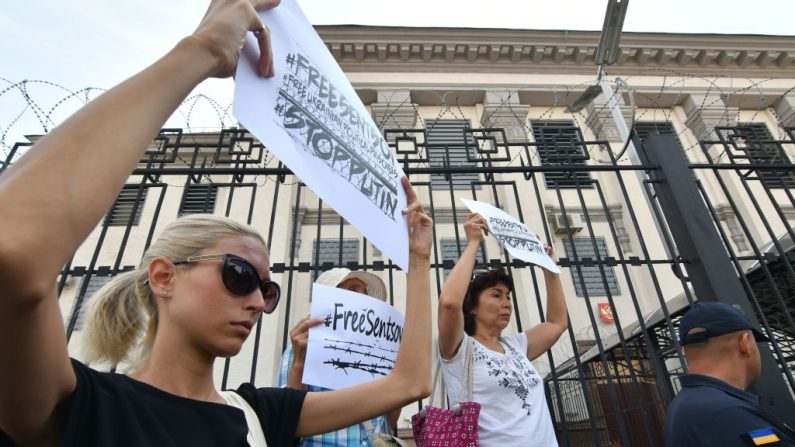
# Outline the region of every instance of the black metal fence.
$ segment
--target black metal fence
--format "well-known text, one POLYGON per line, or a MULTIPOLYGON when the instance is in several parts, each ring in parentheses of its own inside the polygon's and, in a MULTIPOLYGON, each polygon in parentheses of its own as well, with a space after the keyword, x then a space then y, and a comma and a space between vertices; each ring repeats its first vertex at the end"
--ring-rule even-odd
MULTIPOLYGON (((793 129, 783 129, 784 138, 774 139, 755 123, 715 129, 714 138, 688 150, 689 167, 681 149, 644 135, 634 140, 643 161, 638 162, 606 141, 586 141, 572 122, 531 123, 533 141, 507 141, 505 129, 445 128, 445 134, 434 133, 433 124, 421 129, 388 129, 384 131, 400 163, 435 220, 436 243, 432 263, 436 294, 464 245, 462 224, 467 214, 457 196, 489 202, 520 218, 556 249, 565 284, 571 323, 566 335, 535 365, 545 377, 545 389, 561 446, 661 446, 665 408, 679 388, 678 377, 687 370, 676 335, 678 318, 696 298, 744 301, 773 341, 759 390, 784 389, 786 393, 764 400, 764 405, 792 422, 795 384, 795 249, 795 178, 793 129), (721 244, 704 260, 681 237, 689 231, 686 214, 681 222, 671 216, 691 208, 701 209, 711 221, 705 230, 721 244), (708 293, 713 277, 703 271, 702 264, 714 262, 741 286, 741 297, 708 293), (665 198, 677 195, 670 183, 688 183, 695 192, 687 203, 665 198), (653 161, 675 150, 680 158, 653 161), (677 174, 662 165, 679 163, 677 174)), ((163 129, 102 223, 65 267, 58 284, 70 346, 78 350, 82 311, 91 294, 106 278, 132 267, 163 225, 183 213, 208 212, 230 216, 258 227, 271 248, 272 273, 282 284, 284 300, 278 312, 259 323, 247 349, 235 358, 226 360, 221 375, 222 387, 244 380, 270 386, 292 322, 308 311, 309 285, 319 271, 338 265, 375 272, 386 280, 391 302, 401 306, 404 282, 396 267, 310 191, 247 131, 233 128, 211 133, 185 133, 180 129, 163 129)), ((516 279, 513 330, 524 330, 544 319, 545 294, 538 268, 511 257, 495 243, 486 243, 478 260, 488 266, 506 268, 516 279)), ((0 167, 4 171, 28 144, 17 144, 0 167)))

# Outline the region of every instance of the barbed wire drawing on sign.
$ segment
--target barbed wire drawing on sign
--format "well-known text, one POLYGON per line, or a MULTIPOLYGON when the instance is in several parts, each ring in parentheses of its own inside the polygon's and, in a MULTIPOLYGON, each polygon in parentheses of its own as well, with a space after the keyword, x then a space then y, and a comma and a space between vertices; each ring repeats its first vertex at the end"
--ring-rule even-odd
POLYGON ((343 359, 339 357, 327 360, 322 362, 341 370, 347 374, 348 369, 356 370, 368 373, 374 376, 386 376, 394 367, 394 358, 398 351, 380 347, 376 345, 372 346, 360 343, 330 339, 323 339, 327 343, 323 348, 332 352, 337 351, 345 354, 350 359, 343 359), (392 356, 385 356, 374 351, 381 351, 392 354, 392 356), (351 361, 352 356, 360 356, 362 360, 351 361))

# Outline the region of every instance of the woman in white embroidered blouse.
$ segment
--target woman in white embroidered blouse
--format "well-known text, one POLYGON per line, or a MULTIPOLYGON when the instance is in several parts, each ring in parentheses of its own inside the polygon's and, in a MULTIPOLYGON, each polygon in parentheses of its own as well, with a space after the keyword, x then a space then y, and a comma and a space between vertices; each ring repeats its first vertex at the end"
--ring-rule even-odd
MULTIPOLYGON (((488 228, 485 219, 477 214, 470 214, 464 225, 467 241, 467 245, 441 290, 438 318, 441 365, 445 386, 452 404, 462 401, 467 379, 464 375, 466 344, 471 342, 473 359, 472 374, 473 387, 472 399, 482 405, 478 425, 480 446, 508 446, 541 447, 558 446, 544 395, 542 379, 530 362, 548 350, 566 330, 568 322, 566 305, 559 275, 543 270, 547 294, 546 321, 519 333, 506 336, 501 334, 509 324, 513 309, 510 294, 513 290, 513 279, 500 270, 481 273, 472 278, 477 252, 488 228)), ((547 254, 554 256, 552 249, 547 247, 547 254)))

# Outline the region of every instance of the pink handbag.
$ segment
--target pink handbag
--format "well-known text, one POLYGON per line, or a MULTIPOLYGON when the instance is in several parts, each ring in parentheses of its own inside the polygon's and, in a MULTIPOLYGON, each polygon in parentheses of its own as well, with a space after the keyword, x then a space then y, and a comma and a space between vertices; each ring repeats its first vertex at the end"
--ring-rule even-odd
MULTIPOLYGON (((472 349, 472 340, 468 338, 465 355, 465 373, 467 378, 466 401, 457 405, 451 410, 427 405, 419 413, 414 415, 411 420, 414 439, 418 447, 479 447, 478 436, 478 419, 481 407, 477 402, 472 401, 473 390, 472 365, 473 360, 472 349)), ((433 401, 440 368, 439 360, 435 373, 429 403, 433 401)))

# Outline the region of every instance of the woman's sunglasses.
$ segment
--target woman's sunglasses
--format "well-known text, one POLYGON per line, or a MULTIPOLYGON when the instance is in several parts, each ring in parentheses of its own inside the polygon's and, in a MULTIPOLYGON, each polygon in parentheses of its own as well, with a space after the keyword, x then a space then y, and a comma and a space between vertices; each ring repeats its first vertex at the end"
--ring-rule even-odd
POLYGON ((221 277, 224 285, 229 292, 238 296, 247 296, 258 288, 261 290, 265 305, 264 313, 269 314, 275 310, 280 298, 280 287, 275 281, 260 279, 259 275, 256 270, 249 262, 242 258, 231 254, 213 254, 211 255, 204 255, 192 256, 185 259, 178 259, 171 261, 175 265, 187 264, 199 261, 215 259, 222 259, 221 277))

